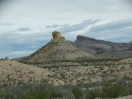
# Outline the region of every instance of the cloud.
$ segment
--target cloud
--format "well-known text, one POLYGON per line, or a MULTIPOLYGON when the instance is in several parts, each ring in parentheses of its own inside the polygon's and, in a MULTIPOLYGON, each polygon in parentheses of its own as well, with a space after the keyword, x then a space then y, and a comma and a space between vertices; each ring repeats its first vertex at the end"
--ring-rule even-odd
POLYGON ((4 44, 2 43, 7 44, 34 44, 36 42, 40 41, 44 41, 49 40, 50 42, 51 37, 50 36, 52 32, 48 33, 50 32, 42 32, 38 30, 34 30, 36 31, 24 31, 24 33, 19 33, 19 31, 9 31, 1 33, 0 34, 0 39, 1 41, 4 40, 4 42, 0 42, 0 44, 4 44), (39 31, 39 35, 38 33, 39 31))
POLYGON ((56 24, 52 25, 47 25, 46 28, 56 28, 61 26, 59 25, 56 24))
POLYGON ((120 20, 116 21, 112 21, 104 24, 96 25, 92 27, 91 27, 89 31, 94 32, 107 31, 113 30, 116 29, 120 29, 125 28, 131 26, 132 26, 132 20, 120 20))
POLYGON ((27 56, 33 53, 35 50, 24 50, 26 51, 22 50, 24 51, 13 51, 7 52, 3 54, 4 53, 0 53, 1 54, 0 58, 8 57, 9 55, 9 58, 17 58, 23 56, 21 55, 26 56, 27 56))
POLYGON ((124 30, 120 31, 115 30, 109 31, 104 31, 98 32, 94 33, 96 32, 91 32, 87 31, 85 32, 85 36, 97 39, 106 40, 104 41, 118 42, 124 42, 125 43, 126 42, 127 43, 131 41, 132 40, 131 37, 132 39, 131 32, 129 31, 132 31, 132 29, 128 29, 130 30, 124 30))
POLYGON ((9 31, 2 33, 0 33, 0 40, 3 42, 0 42, 0 57, 4 57, 6 56, 10 58, 19 57, 26 56, 30 54, 32 54, 30 53, 40 48, 45 45, 45 44, 51 40, 51 33, 47 32, 43 32, 36 30, 34 31, 30 31, 30 33, 27 31, 26 30, 24 34, 18 33, 16 33, 20 31, 9 31), (39 31, 39 35, 38 33, 39 31), (29 33, 26 33, 27 32, 29 33))
POLYGON ((64 33, 76 31, 84 29, 84 28, 94 24, 100 21, 99 20, 99 19, 94 20, 90 19, 88 20, 86 20, 80 23, 76 24, 69 26, 71 25, 68 25, 60 29, 60 31, 64 33))
POLYGON ((0 5, 1 5, 5 4, 8 0, 0 0, 0 5))
POLYGON ((55 24, 51 25, 47 25, 46 28, 56 28, 65 27, 70 26, 68 24, 60 25, 55 24))
MULTIPOLYGON (((3 9, 7 7, 5 6, 12 2, 14 1, 12 0, 0 0, 0 12, 3 10, 5 10, 3 9)), ((1 15, 2 15, 2 14, 1 13, 1 15)))
POLYGON ((32 30, 28 27, 21 27, 16 30, 20 31, 27 31, 32 30))
POLYGON ((35 33, 40 33, 41 31, 39 29, 35 29, 35 33))
POLYGON ((14 25, 12 23, 8 23, 4 22, 6 23, 0 23, 0 25, 5 25, 9 26, 10 25, 14 25))
POLYGON ((93 26, 87 31, 85 33, 86 36, 98 39, 102 39, 107 41, 118 42, 130 42, 132 39, 132 31, 131 33, 132 29, 132 20, 120 20, 116 21, 112 21, 104 24, 96 25, 93 26))
POLYGON ((132 0, 123 0, 124 3, 126 3, 126 5, 132 8, 132 0))

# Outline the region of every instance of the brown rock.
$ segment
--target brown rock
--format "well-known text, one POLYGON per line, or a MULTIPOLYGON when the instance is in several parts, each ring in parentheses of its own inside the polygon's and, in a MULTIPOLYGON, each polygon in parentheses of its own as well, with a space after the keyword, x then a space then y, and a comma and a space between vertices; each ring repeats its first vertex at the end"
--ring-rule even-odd
POLYGON ((60 32, 56 31, 52 32, 52 34, 53 40, 52 38, 51 42, 56 42, 65 41, 65 37, 61 36, 60 32))

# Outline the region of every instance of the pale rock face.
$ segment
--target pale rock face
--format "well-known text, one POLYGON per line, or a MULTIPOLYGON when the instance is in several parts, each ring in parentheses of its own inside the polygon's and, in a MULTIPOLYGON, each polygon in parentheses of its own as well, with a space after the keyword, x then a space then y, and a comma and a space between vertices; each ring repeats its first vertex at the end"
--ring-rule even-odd
POLYGON ((60 32, 56 31, 52 32, 52 35, 53 39, 51 39, 51 42, 60 42, 65 41, 65 37, 61 36, 60 32))

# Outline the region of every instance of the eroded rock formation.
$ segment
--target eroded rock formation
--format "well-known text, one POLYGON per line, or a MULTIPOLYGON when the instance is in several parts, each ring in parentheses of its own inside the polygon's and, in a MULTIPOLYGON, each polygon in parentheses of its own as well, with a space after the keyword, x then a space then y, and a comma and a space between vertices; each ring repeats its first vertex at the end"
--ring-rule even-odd
MULTIPOLYGON (((73 46, 70 42, 66 41, 64 37, 62 36, 61 36, 60 32, 55 31, 53 32, 52 33, 52 37, 51 42, 50 42, 32 54, 28 57, 22 60, 23 62, 36 65, 38 66, 38 63, 40 67, 43 66, 60 66, 60 64, 62 65, 66 65, 67 64, 64 64, 68 62, 64 62, 60 63, 60 62, 65 60, 66 61, 71 61, 69 62, 73 61, 71 60, 76 61, 79 59, 83 59, 92 58, 93 56, 82 51, 73 46), (52 62, 54 63, 51 63, 52 62)), ((74 64, 75 66, 75 63, 73 62, 74 63, 69 63, 69 65, 73 65, 74 64)))
POLYGON ((51 33, 53 34, 52 35, 53 39, 51 39, 51 42, 58 42, 65 41, 65 37, 63 36, 61 36, 60 32, 56 31, 55 31, 51 33))

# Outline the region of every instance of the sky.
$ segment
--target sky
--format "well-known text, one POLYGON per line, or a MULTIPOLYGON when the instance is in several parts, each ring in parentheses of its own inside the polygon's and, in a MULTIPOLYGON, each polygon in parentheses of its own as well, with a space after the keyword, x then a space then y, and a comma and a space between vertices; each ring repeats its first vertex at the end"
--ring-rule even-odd
POLYGON ((19 57, 28 56, 29 55, 43 46, 49 42, 52 38, 52 32, 54 31, 58 31, 62 33, 60 34, 66 38, 66 40, 75 41, 77 36, 77 35, 81 35, 93 38, 98 39, 114 42, 123 42, 127 43, 131 41, 132 41, 132 0, 77 0, 23 0, 0 0, 0 58, 8 57, 11 58, 15 58, 19 57))

